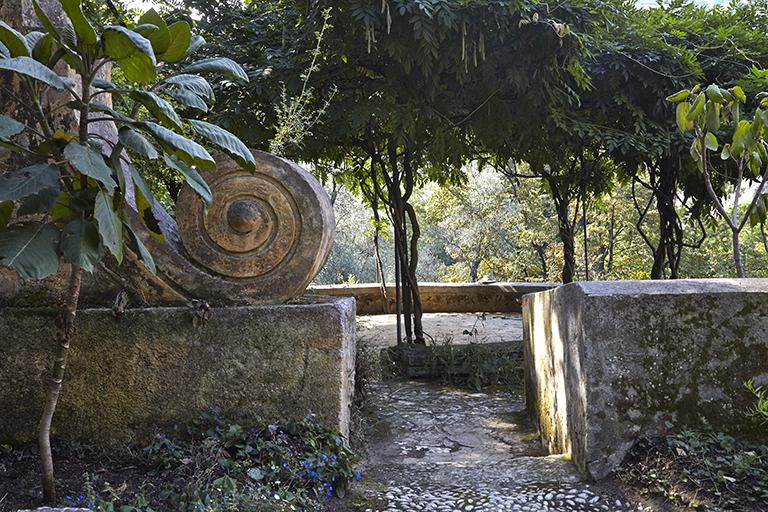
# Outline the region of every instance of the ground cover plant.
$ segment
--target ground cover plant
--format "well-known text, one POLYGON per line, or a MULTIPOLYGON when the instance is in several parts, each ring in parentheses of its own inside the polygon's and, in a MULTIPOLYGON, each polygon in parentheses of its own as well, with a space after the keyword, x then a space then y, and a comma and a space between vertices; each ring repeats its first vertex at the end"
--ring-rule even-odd
MULTIPOLYGON (((343 444, 341 436, 309 420, 301 423, 283 420, 272 423, 257 417, 245 417, 237 423, 223 419, 215 407, 199 420, 168 433, 158 433, 149 445, 142 447, 130 444, 109 450, 94 449, 65 439, 53 444, 59 470, 59 506, 74 506, 109 512, 235 510, 248 511, 321 510, 327 499, 344 497, 350 481, 361 478, 352 468, 358 458, 343 444)), ((33 448, 14 448, 5 445, 0 450, 0 512, 37 507, 40 503, 39 462, 33 448)))
POLYGON ((743 443, 721 432, 707 429, 700 431, 683 431, 662 436, 642 436, 630 451, 624 463, 615 470, 616 477, 643 495, 654 496, 675 504, 681 508, 753 511, 768 510, 768 446, 743 443))

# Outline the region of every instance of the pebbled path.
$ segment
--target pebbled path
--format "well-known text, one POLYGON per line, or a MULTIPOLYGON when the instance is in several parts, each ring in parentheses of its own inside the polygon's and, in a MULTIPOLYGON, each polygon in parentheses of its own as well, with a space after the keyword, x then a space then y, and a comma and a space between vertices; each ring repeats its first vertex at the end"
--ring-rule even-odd
POLYGON ((559 456, 545 455, 523 412, 524 404, 520 395, 504 392, 488 394, 438 386, 423 382, 394 380, 373 383, 371 397, 377 434, 369 445, 369 453, 361 468, 369 486, 378 488, 378 500, 367 512, 426 511, 452 512, 459 511, 488 512, 507 511, 620 512, 642 510, 617 494, 603 495, 583 480, 573 468, 569 460, 559 456))
MULTIPOLYGON (((371 383, 369 396, 373 434, 369 443, 367 456, 360 466, 367 500, 362 510, 369 512, 414 512, 418 511, 459 512, 545 511, 556 512, 625 512, 651 509, 632 502, 617 490, 585 481, 575 470, 569 460, 560 456, 546 455, 525 413, 523 398, 514 392, 474 392, 465 389, 440 387, 437 383, 403 380, 386 380, 371 383)), ((508 332, 513 332, 518 319, 504 318, 508 332)))

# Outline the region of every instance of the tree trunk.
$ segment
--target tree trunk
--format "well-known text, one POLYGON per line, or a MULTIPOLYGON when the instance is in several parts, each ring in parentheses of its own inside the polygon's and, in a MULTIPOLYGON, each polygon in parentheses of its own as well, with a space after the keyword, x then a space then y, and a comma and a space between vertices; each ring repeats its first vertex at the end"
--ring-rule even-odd
POLYGON ((78 267, 72 266, 66 305, 61 316, 57 318, 56 322, 58 330, 57 337, 57 343, 52 372, 51 381, 40 424, 38 442, 39 442, 42 467, 42 483, 45 503, 53 505, 56 501, 56 495, 52 455, 50 440, 50 429, 62 383, 66 366, 69 347, 74 338, 76 309, 79 297, 82 270, 78 267))
POLYGON ((563 255, 564 261, 562 273, 562 284, 573 282, 575 271, 575 259, 574 230, 569 217, 569 202, 567 197, 563 196, 558 189, 556 180, 552 178, 548 178, 551 192, 558 218, 559 234, 563 248, 563 255))
POLYGON ((682 252, 684 242, 682 225, 676 207, 675 202, 679 169, 671 156, 667 154, 660 156, 658 160, 647 166, 649 170, 649 183, 645 184, 637 177, 633 178, 635 183, 640 183, 652 193, 656 203, 656 209, 659 216, 658 241, 655 246, 641 229, 643 214, 638 222, 637 226, 646 243, 651 249, 653 256, 653 263, 650 275, 651 279, 665 279, 665 269, 669 268, 669 279, 678 279, 682 252))
POLYGON ((545 282, 549 279, 548 274, 546 255, 545 251, 549 244, 546 242, 540 245, 532 242, 531 244, 538 256, 541 264, 542 274, 542 278, 545 282))

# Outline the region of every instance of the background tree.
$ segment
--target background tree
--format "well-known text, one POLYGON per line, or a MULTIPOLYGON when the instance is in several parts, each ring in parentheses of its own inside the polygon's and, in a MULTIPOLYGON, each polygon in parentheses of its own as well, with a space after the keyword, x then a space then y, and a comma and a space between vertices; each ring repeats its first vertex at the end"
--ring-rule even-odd
MULTIPOLYGON (((631 3, 615 3, 612 23, 602 26, 592 48, 595 60, 585 65, 593 80, 595 97, 607 115, 607 124, 628 135, 624 139, 608 145, 615 160, 626 163, 625 168, 637 187, 651 190, 659 220, 653 234, 637 226, 654 256, 651 278, 678 277, 683 247, 697 247, 705 235, 702 219, 712 206, 689 151, 689 144, 674 135, 674 111, 665 100, 670 91, 691 87, 699 81, 733 85, 748 73, 755 63, 764 61, 767 49, 764 37, 766 13, 759 5, 751 3, 704 7, 683 1, 676 1, 666 5, 640 9, 631 3), (683 217, 687 218, 696 234, 687 236, 683 217), (635 170, 647 169, 646 178, 635 170)), ((637 200, 641 221, 652 204, 637 200)), ((718 179, 715 187, 722 189, 725 181, 718 179)))

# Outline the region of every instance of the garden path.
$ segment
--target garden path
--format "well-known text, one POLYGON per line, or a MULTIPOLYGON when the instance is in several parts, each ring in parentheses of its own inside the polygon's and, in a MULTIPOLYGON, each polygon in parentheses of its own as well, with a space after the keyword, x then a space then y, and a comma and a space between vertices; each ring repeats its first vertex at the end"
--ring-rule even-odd
MULTIPOLYGON (((379 380, 371 384, 369 392, 370 430, 368 449, 360 466, 363 477, 356 490, 367 512, 463 511, 482 512, 512 511, 593 512, 621 512, 652 509, 633 502, 614 487, 587 483, 565 457, 546 455, 524 411, 524 403, 520 391, 475 392, 460 388, 444 387, 435 382, 401 380, 379 380)), ((520 317, 502 318, 503 315, 486 315, 486 321, 476 323, 478 342, 510 341, 522 338, 522 321, 520 317)), ((424 329, 437 340, 451 335, 458 344, 464 330, 472 329, 476 315, 432 315, 424 315, 424 329)), ((382 346, 394 345, 394 316, 386 315, 392 318, 360 317, 360 339, 382 346)))

